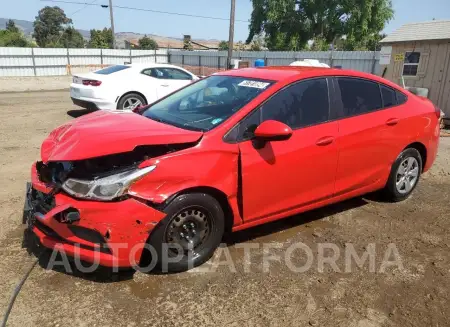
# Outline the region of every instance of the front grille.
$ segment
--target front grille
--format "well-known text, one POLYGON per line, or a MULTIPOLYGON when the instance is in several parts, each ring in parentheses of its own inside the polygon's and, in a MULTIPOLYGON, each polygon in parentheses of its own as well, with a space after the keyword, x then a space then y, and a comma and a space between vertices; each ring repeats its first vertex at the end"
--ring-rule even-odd
POLYGON ((46 164, 40 161, 36 162, 36 168, 39 180, 44 183, 49 184, 62 184, 66 179, 68 174, 69 174, 73 167, 71 162, 64 161, 54 162, 50 162, 46 164))
POLYGON ((46 194, 42 192, 32 188, 31 193, 31 199, 33 207, 35 211, 40 213, 45 214, 52 210, 56 205, 54 196, 50 194, 46 194))
POLYGON ((46 225, 39 221, 39 219, 36 219, 33 225, 46 235, 54 239, 62 241, 63 239, 62 237, 58 235, 55 231, 46 225))
POLYGON ((44 183, 51 183, 52 179, 52 172, 49 166, 40 161, 39 160, 36 164, 36 168, 39 180, 44 183))
POLYGON ((95 244, 102 245, 106 243, 105 240, 101 234, 97 231, 87 228, 81 226, 73 225, 69 225, 67 226, 72 233, 79 238, 95 244))
MULTIPOLYGON (((46 225, 42 223, 37 219, 36 220, 33 225, 46 235, 57 241, 75 246, 77 246, 80 248, 89 250, 94 251, 98 251, 102 253, 108 254, 112 254, 112 253, 109 247, 105 244, 98 244, 101 246, 98 248, 92 247, 87 245, 71 242, 70 241, 63 238, 52 229, 46 225)), ((76 235, 76 236, 81 238, 80 236, 76 235)), ((79 227, 77 228, 81 228, 83 227, 79 227)))

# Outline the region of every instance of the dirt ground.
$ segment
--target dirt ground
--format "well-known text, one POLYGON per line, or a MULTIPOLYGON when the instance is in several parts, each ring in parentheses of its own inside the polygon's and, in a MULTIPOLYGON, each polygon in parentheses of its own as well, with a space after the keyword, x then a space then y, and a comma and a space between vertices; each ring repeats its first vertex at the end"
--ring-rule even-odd
MULTIPOLYGON (((70 273, 42 268, 43 263, 35 267, 18 297, 9 319, 8 326, 253 326, 343 326, 366 327, 389 326, 449 326, 450 304, 450 218, 450 137, 442 137, 438 158, 432 170, 424 175, 412 197, 406 201, 394 204, 380 202, 373 194, 235 234, 227 238, 229 252, 237 270, 233 273, 228 266, 220 266, 213 272, 206 273, 197 268, 190 272, 168 275, 123 272, 115 275, 102 270, 92 274, 70 273), (334 243, 343 254, 347 247, 346 243, 351 243, 360 256, 373 245, 376 250, 376 272, 372 272, 368 264, 345 271, 342 258, 336 262, 340 272, 334 271, 327 265, 322 273, 317 264, 318 243, 334 243), (277 248, 270 253, 283 255, 284 251, 298 241, 312 247, 314 258, 313 267, 304 273, 290 271, 283 261, 270 263, 270 272, 263 272, 263 242, 277 248), (381 269, 381 262, 390 244, 394 244, 402 264, 381 269), (260 248, 252 250, 250 258, 245 258, 241 244, 251 244, 260 248), (251 273, 244 271, 249 260, 251 273)), ((5 312, 13 290, 34 260, 23 247, 23 228, 21 221, 25 187, 31 163, 39 158, 39 144, 53 128, 68 120, 81 111, 72 106, 67 91, 55 92, 0 94, 0 218, 0 314, 5 312)), ((299 250, 292 258, 293 263, 305 262, 305 255, 299 250)))

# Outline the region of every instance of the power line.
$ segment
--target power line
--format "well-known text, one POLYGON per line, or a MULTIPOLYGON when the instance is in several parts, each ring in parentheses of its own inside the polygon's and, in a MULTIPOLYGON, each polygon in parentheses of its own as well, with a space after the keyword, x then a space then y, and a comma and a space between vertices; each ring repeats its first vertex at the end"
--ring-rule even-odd
POLYGON ((69 15, 67 16, 70 18, 77 13, 83 10, 89 6, 90 5, 95 5, 93 4, 99 0, 95 0, 90 3, 87 3, 81 8, 75 11, 69 15))
MULTIPOLYGON (((126 6, 118 6, 114 5, 113 8, 141 11, 157 13, 171 15, 191 17, 216 20, 229 21, 229 18, 206 16, 190 14, 173 12, 161 11, 143 8, 130 7, 126 6)), ((42 0, 40 1, 47 2, 61 3, 76 4, 83 4, 86 6, 99 6, 98 4, 89 3, 83 2, 68 1, 58 0, 42 0)), ((236 19, 235 22, 240 22, 249 23, 249 21, 247 20, 240 20, 236 19)), ((105 7, 107 7, 107 5, 100 5, 100 6, 105 7)))

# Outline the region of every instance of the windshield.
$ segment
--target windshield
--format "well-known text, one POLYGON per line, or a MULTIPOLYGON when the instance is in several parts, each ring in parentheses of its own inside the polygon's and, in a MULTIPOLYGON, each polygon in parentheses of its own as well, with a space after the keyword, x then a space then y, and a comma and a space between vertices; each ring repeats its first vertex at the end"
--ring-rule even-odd
POLYGON ((226 76, 210 76, 177 92, 154 104, 144 111, 143 115, 148 118, 161 122, 187 129, 206 131, 210 130, 217 126, 227 119, 271 85, 271 81, 251 79, 242 77, 226 76))

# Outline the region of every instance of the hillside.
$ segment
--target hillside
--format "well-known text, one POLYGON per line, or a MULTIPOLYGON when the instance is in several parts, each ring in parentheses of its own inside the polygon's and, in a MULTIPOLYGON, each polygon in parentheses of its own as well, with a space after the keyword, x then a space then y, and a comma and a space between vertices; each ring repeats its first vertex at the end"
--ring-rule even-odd
MULTIPOLYGON (((25 35, 26 36, 30 38, 33 32, 33 22, 30 21, 13 19, 13 20, 18 28, 22 30, 25 35)), ((6 24, 9 19, 10 18, 0 18, 0 30, 6 28, 6 24)), ((84 38, 89 39, 90 35, 90 31, 78 29, 79 33, 80 32, 84 38)))
MULTIPOLYGON (((150 37, 157 42, 160 47, 167 48, 165 47, 179 48, 183 46, 183 41, 182 37, 178 38, 155 35, 150 33, 146 35, 150 37)), ((145 34, 130 32, 120 32, 116 33, 115 32, 117 47, 121 48, 125 48, 125 40, 135 43, 138 39, 142 38, 145 34)), ((17 27, 20 28, 27 37, 30 38, 33 32, 33 22, 30 21, 13 19, 17 27)), ((205 45, 212 48, 217 47, 220 40, 210 39, 212 40, 201 39, 197 39, 193 38, 192 41, 205 45)), ((88 40, 90 36, 90 31, 86 30, 78 29, 78 31, 82 34, 84 38, 88 40)), ((0 30, 6 28, 6 24, 9 18, 0 18, 0 30)))

